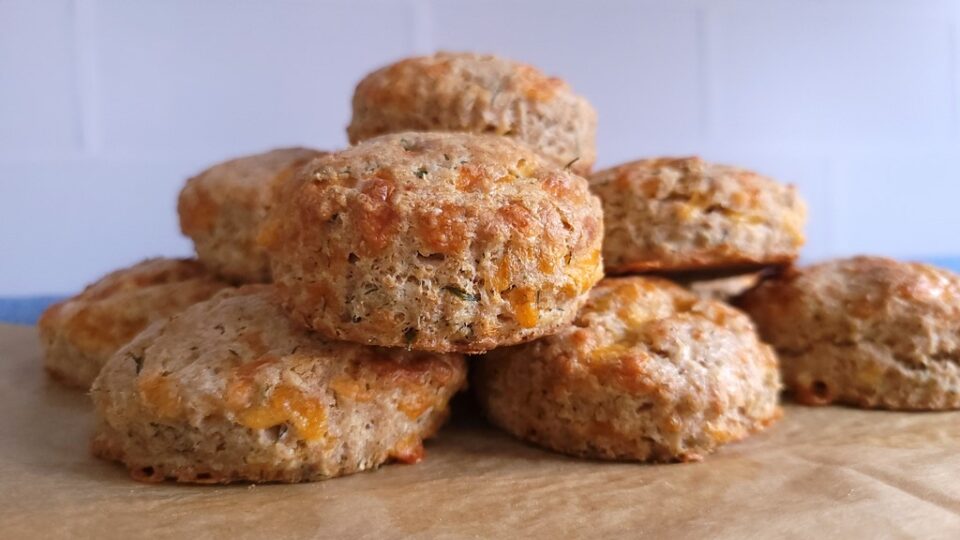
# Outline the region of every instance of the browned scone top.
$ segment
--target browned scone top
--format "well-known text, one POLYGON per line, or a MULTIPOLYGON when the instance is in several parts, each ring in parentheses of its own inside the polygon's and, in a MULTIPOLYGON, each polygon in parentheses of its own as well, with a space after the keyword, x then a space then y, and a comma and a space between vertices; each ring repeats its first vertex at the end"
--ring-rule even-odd
POLYGON ((780 382, 774 350, 759 341, 749 317, 724 303, 701 299, 676 284, 657 278, 608 278, 596 286, 573 324, 558 334, 520 346, 494 350, 474 365, 472 377, 481 403, 490 419, 514 436, 566 454, 601 459, 665 462, 698 460, 721 445, 744 438, 774 422, 781 414, 778 404, 780 382))
POLYGON ((595 173, 590 179, 591 188, 603 201, 605 217, 604 258, 607 272, 614 274, 637 272, 668 272, 732 268, 755 268, 770 265, 782 265, 795 261, 804 242, 803 228, 806 220, 806 208, 796 189, 747 170, 710 163, 693 158, 663 158, 635 161, 595 173))
POLYGON ((256 242, 257 235, 268 210, 276 185, 291 177, 306 163, 324 152, 304 148, 284 148, 230 160, 216 165, 188 180, 179 197, 178 210, 182 232, 193 240, 199 260, 228 280, 238 284, 270 281, 269 262, 265 253, 256 242))
POLYGON ((482 352, 495 347, 522 342, 558 331, 572 320, 590 288, 602 277, 602 217, 600 204, 583 178, 550 164, 512 139, 489 135, 411 132, 383 136, 313 161, 284 193, 263 231, 263 241, 272 256, 273 276, 285 304, 295 317, 327 338, 432 351, 482 352))
POLYGON ((448 400, 465 384, 466 366, 462 356, 429 354, 327 341, 292 323, 276 302, 270 285, 251 285, 222 293, 148 329, 113 357, 91 388, 99 424, 92 445, 97 456, 123 462, 137 480, 207 483, 313 481, 371 469, 391 460, 414 463, 422 457, 422 440, 433 435, 448 416, 448 400))
POLYGON ((143 261, 131 267, 115 271, 105 276, 75 296, 52 306, 45 311, 38 322, 46 369, 55 378, 67 384, 87 389, 110 357, 151 322, 171 315, 199 301, 207 299, 229 285, 221 281, 195 260, 156 258, 143 261))
POLYGON ((742 297, 739 303, 755 320, 763 338, 778 349, 785 384, 799 402, 814 405, 842 403, 868 408, 919 410, 960 409, 960 277, 945 270, 918 263, 904 263, 878 257, 856 257, 832 261, 788 272, 778 278, 766 281, 742 297))
POLYGON ((510 136, 525 143, 558 165, 568 166, 580 174, 588 174, 595 160, 596 111, 584 98, 574 93, 564 81, 544 74, 534 67, 489 55, 441 52, 433 55, 406 59, 371 73, 358 84, 353 99, 353 114, 348 134, 352 144, 382 134, 406 131, 459 131, 510 136))

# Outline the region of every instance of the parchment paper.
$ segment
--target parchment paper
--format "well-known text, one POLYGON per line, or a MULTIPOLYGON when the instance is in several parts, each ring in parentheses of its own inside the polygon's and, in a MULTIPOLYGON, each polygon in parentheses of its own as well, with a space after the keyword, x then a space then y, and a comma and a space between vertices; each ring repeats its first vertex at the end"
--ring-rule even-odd
POLYGON ((48 381, 42 372, 34 328, 0 325, 0 408, 4 424, 0 437, 0 538, 94 537, 99 538, 397 538, 623 537, 640 538, 960 538, 960 413, 902 414, 834 408, 812 409, 788 406, 784 420, 766 434, 726 448, 700 464, 655 466, 602 463, 570 459, 527 446, 495 431, 461 408, 458 418, 427 446, 427 460, 416 466, 390 465, 377 471, 313 484, 210 487, 141 484, 131 481, 121 467, 96 460, 87 452, 92 416, 88 397, 48 381))

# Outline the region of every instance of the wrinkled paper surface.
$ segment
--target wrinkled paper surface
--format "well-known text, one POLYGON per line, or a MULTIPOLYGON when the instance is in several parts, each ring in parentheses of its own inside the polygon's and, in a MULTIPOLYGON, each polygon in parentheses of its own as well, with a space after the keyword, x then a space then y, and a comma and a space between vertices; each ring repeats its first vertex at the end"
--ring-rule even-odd
POLYGON ((0 433, 0 538, 94 537, 99 538, 395 538, 620 537, 643 538, 960 538, 960 413, 911 414, 787 406, 784 419, 766 433, 727 447, 699 464, 650 466, 575 460, 524 445, 484 425, 466 406, 427 448, 427 457, 419 466, 389 465, 377 471, 312 484, 211 486, 150 485, 131 481, 122 467, 91 458, 87 446, 93 423, 89 397, 50 382, 42 372, 35 328, 0 325, 0 397, 4 419, 0 433))

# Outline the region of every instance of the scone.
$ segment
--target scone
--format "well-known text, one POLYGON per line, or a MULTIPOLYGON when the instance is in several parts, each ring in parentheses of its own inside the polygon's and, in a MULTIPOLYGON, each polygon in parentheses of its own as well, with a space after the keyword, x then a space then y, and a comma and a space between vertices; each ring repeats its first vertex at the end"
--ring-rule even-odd
POLYGON ((215 296, 147 329, 113 357, 91 388, 99 424, 92 444, 95 455, 124 463, 135 479, 149 481, 173 480, 192 483, 265 482, 294 482, 318 480, 371 469, 389 461, 416 462, 423 456, 422 440, 434 434, 448 415, 448 400, 465 384, 466 368, 463 356, 418 353, 324 340, 292 323, 276 302, 271 285, 250 285, 215 296))
POLYGON ((590 288, 602 277, 602 217, 600 204, 583 178, 549 163, 510 139, 489 135, 414 132, 381 136, 346 150, 314 160, 285 191, 264 227, 262 240, 270 252, 273 276, 286 307, 303 323, 330 339, 439 352, 480 352, 554 333, 572 320, 590 288))
POLYGON ((50 307, 43 313, 38 323, 46 370, 56 379, 70 385, 87 389, 112 355, 154 320, 167 317, 199 301, 207 299, 228 285, 218 279, 195 260, 156 258, 143 261, 131 267, 112 272, 73 297, 50 307))
POLYGON ((784 265, 795 260, 804 242, 805 206, 794 187, 781 184, 752 172, 728 166, 707 163, 698 158, 665 158, 631 162, 596 173, 590 179, 591 188, 603 201, 605 217, 605 237, 603 254, 607 273, 658 272, 664 273, 732 269, 740 271, 774 265, 784 265))
POLYGON ((584 98, 574 93, 564 81, 545 75, 534 67, 489 55, 466 53, 440 53, 430 56, 406 59, 370 74, 358 84, 353 99, 353 116, 347 132, 352 144, 379 135, 404 131, 457 131, 508 136, 523 142, 559 166, 567 166, 579 174, 588 174, 596 158, 595 137, 597 120, 595 110, 584 98))
POLYGON ((267 256, 256 242, 257 234, 268 209, 276 185, 291 177, 309 160, 324 153, 304 148, 285 148, 231 160, 214 166, 187 181, 179 196, 178 210, 182 232, 193 240, 199 260, 228 280, 237 283, 253 283, 270 281, 270 268, 267 256))
POLYGON ((857 257, 827 262, 802 269, 789 271, 778 278, 767 281, 745 294, 738 302, 755 320, 763 338, 778 349, 785 384, 799 402, 811 405, 841 403, 867 408, 914 410, 960 409, 960 276, 931 266, 871 257, 857 257))
POLYGON ((778 395, 781 387, 774 350, 760 342, 748 316, 720 302, 703 300, 679 286, 658 278, 629 277, 606 279, 598 285, 572 325, 559 334, 524 345, 492 351, 473 366, 472 378, 480 401, 490 420, 516 437, 570 455, 599 459, 662 462, 699 460, 723 444, 736 441, 767 426, 779 418, 778 395))

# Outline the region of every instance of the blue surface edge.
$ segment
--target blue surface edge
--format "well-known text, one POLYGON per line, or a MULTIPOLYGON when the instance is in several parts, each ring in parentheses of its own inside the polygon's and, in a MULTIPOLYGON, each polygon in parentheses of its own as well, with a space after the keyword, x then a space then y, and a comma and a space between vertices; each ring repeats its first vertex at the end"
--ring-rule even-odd
POLYGON ((0 298, 0 323, 31 325, 35 324, 37 320, 44 310, 50 305, 63 299, 63 296, 30 296, 32 297, 8 298, 0 298))
MULTIPOLYGON (((0 297, 0 323, 33 325, 48 306, 63 299, 63 296, 32 296, 19 298, 7 297, 0 297)), ((918 260, 951 270, 955 272, 960 272, 960 258, 954 257, 927 257, 918 260)))

